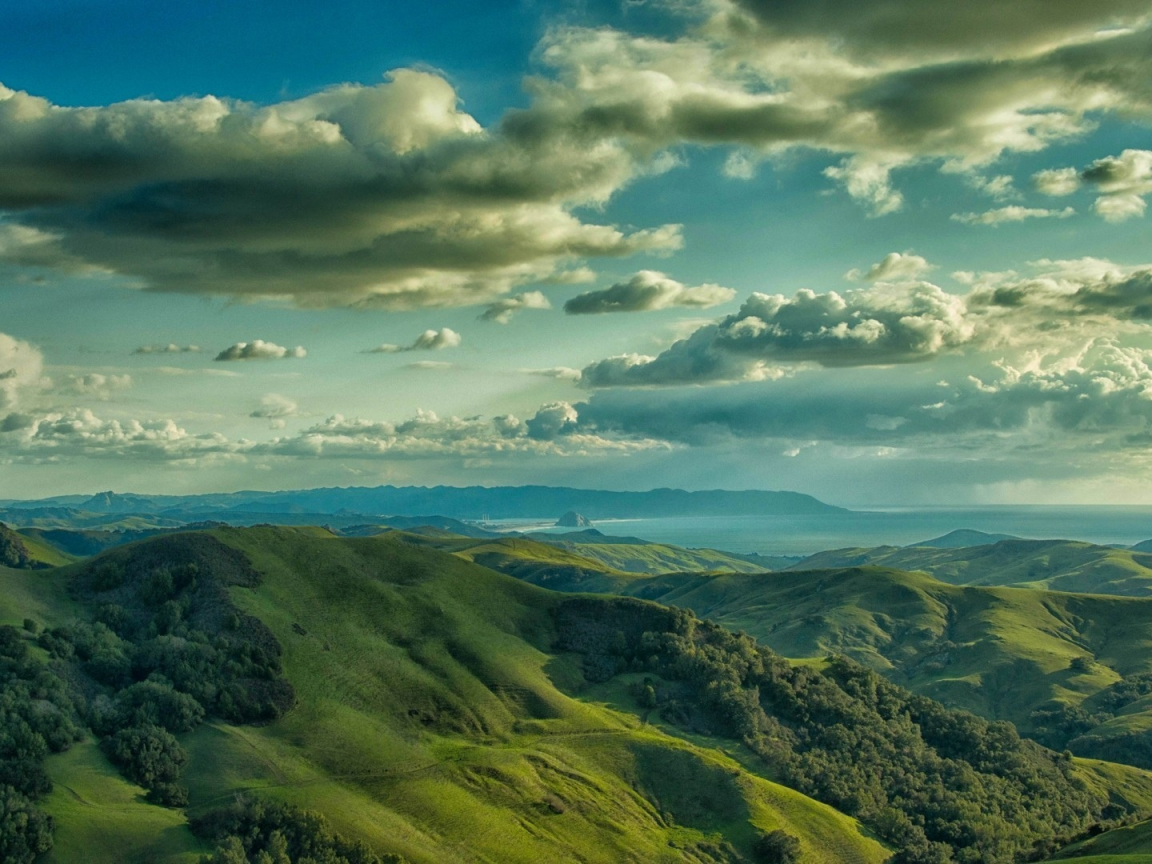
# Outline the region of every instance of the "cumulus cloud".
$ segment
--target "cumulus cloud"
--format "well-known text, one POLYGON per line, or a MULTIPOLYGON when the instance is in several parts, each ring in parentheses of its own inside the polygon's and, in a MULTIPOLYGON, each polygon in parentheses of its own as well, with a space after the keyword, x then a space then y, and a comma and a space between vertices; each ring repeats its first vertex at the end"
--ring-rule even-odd
MULTIPOLYGON (((974 173, 1009 152, 1033 152, 1084 133, 1106 112, 1152 117, 1152 32, 1145 0, 978 2, 930 8, 914 0, 859 4, 842 0, 784 4, 753 0, 689 0, 685 25, 663 37, 627 33, 610 27, 555 27, 536 50, 537 73, 527 80, 528 102, 486 128, 462 109, 457 92, 443 76, 426 70, 396 69, 379 85, 337 85, 303 98, 264 106, 213 96, 164 101, 145 98, 99 107, 63 107, 26 93, 0 87, 0 208, 9 213, 0 258, 27 265, 101 268, 155 290, 291 299, 306 306, 350 305, 392 309, 489 303, 532 282, 579 271, 581 259, 673 251, 683 243, 678 225, 631 231, 581 218, 629 183, 669 169, 693 146, 726 148, 729 176, 750 176, 755 163, 801 147, 828 154, 827 175, 879 216, 904 204, 894 173, 919 161, 974 173)), ((1141 192, 1118 192, 1100 211, 1113 220, 1134 214, 1141 192)), ((1001 177, 993 176, 986 189, 996 195, 1001 177)))
POLYGON ((849 271, 848 278, 877 278, 870 286, 845 292, 800 290, 792 297, 754 293, 734 315, 703 325, 656 356, 631 353, 596 361, 582 369, 581 384, 591 388, 668 386, 781 378, 807 366, 846 368, 923 362, 956 353, 1028 348, 1050 350, 1083 343, 1087 339, 1120 332, 1148 334, 1152 313, 1152 266, 1122 266, 1099 259, 1033 262, 1028 273, 959 274, 970 288, 960 296, 912 276, 928 268, 927 261, 889 256, 865 273, 849 271))
POLYGON ((75 394, 92 397, 103 400, 110 399, 113 391, 126 389, 132 386, 133 381, 130 375, 107 375, 100 373, 88 373, 69 377, 69 389, 75 394))
POLYGON ((170 354, 200 353, 202 349, 196 345, 179 345, 175 343, 169 343, 165 345, 148 345, 139 347, 132 351, 133 355, 170 354))
POLYGON ((1033 178, 1040 192, 1054 196, 1071 194, 1083 185, 1092 189, 1099 194, 1094 203, 1094 211, 1108 222, 1120 222, 1144 216, 1147 206, 1145 197, 1152 193, 1152 150, 1127 149, 1117 156, 1109 156, 1094 161, 1081 171, 1074 168, 1051 169, 1037 173, 1033 178))
POLYGON ((298 415, 298 404, 293 400, 280 394, 270 393, 262 397, 259 406, 248 415, 253 418, 269 420, 271 428, 283 428, 286 424, 286 419, 298 415))
POLYGON ((409 346, 403 346, 387 343, 378 346, 361 353, 398 353, 427 350, 441 350, 459 347, 462 343, 462 336, 448 327, 439 329, 429 329, 421 333, 409 346))
POLYGON ((674 307, 707 308, 727 302, 735 297, 736 292, 732 289, 709 283, 693 287, 686 286, 657 271, 643 270, 632 276, 628 281, 617 283, 605 289, 583 293, 572 298, 564 304, 566 314, 596 314, 618 312, 652 311, 674 307))
POLYGON ((546 310, 551 308, 551 304, 545 295, 539 291, 528 291, 502 298, 488 305, 484 312, 479 316, 480 320, 491 321, 502 324, 507 324, 516 313, 523 310, 546 310))
POLYGON ((778 364, 814 363, 823 366, 885 365, 923 361, 971 341, 976 330, 965 314, 964 300, 924 281, 905 283, 879 283, 866 289, 821 293, 802 288, 793 298, 755 293, 736 312, 716 323, 703 326, 656 357, 626 355, 594 363, 583 370, 582 382, 589 387, 659 385, 772 378, 784 375, 778 364))
POLYGON ((220 352, 214 359, 219 362, 261 359, 296 359, 306 357, 307 351, 302 347, 288 348, 257 339, 249 342, 238 342, 220 352))
POLYGON ((150 419, 146 420, 101 418, 89 409, 71 409, 66 411, 51 411, 26 415, 11 429, 6 422, 0 428, 0 450, 14 459, 35 461, 48 459, 55 460, 79 457, 100 458, 134 458, 150 460, 177 461, 217 454, 233 454, 240 448, 217 433, 195 435, 189 433, 171 419, 150 419))
POLYGON ((1013 471, 1026 473, 1029 459, 1043 469, 1059 453, 1080 463, 1119 464, 1139 459, 1152 433, 1152 352, 1097 338, 1066 355, 1048 359, 1034 353, 1017 362, 985 363, 975 375, 958 365, 946 381, 913 376, 896 381, 882 370, 859 368, 821 375, 720 388, 679 388, 657 392, 600 390, 587 401, 576 405, 576 432, 639 437, 690 446, 710 446, 736 440, 775 441, 793 448, 796 441, 846 447, 896 448, 935 459, 978 456, 1001 465, 1012 459, 1013 471))
POLYGON ((845 278, 852 281, 884 282, 914 279, 933 269, 928 261, 921 256, 909 253, 892 252, 863 272, 858 269, 852 269, 845 274, 845 278))
POLYGON ((1060 197, 1072 194, 1079 189, 1081 184, 1079 172, 1074 168, 1064 168, 1060 169, 1048 169, 1037 172, 1033 176, 1033 182, 1036 189, 1043 194, 1055 197, 1060 197))
MULTIPOLYGON (((1093 127, 1091 112, 1122 111, 1141 116, 1152 114, 1147 8, 1134 3, 1121 13, 1104 5, 1064 16, 1059 26, 1036 25, 1036 14, 1020 15, 991 2, 975 4, 991 20, 1015 20, 1007 35, 980 40, 954 36, 962 30, 984 34, 986 26, 974 26, 968 8, 930 11, 948 39, 920 40, 908 22, 925 18, 925 11, 906 1, 877 12, 862 12, 846 2, 816 3, 824 14, 797 15, 779 4, 718 0, 689 6, 705 23, 675 38, 640 37, 605 28, 558 28, 546 37, 539 55, 555 74, 532 80, 535 105, 515 121, 538 132, 547 120, 573 135, 613 136, 648 152, 679 143, 731 147, 739 154, 727 174, 747 177, 754 162, 797 147, 819 149, 840 158, 824 172, 878 216, 901 208, 904 198, 892 180, 894 170, 930 159, 950 171, 974 172, 1008 152, 1034 152, 1093 127), (848 35, 836 18, 842 11, 845 21, 868 20, 858 33, 848 35), (864 40, 860 34, 876 32, 878 20, 894 22, 883 38, 864 40), (801 29, 792 26, 799 17, 809 20, 801 29)), ((1004 194, 1008 188, 995 177, 985 191, 1004 194)))
POLYGON ((377 86, 339 85, 298 100, 262 106, 212 96, 164 101, 141 99, 98 107, 68 108, 0 85, 0 208, 16 215, 0 237, 0 256, 17 263, 53 266, 74 262, 123 274, 149 289, 255 297, 287 297, 309 306, 352 305, 400 309, 485 302, 526 281, 548 278, 573 259, 675 249, 681 242, 677 225, 627 233, 609 225, 584 223, 570 212, 574 206, 601 202, 640 171, 634 154, 606 139, 590 146, 558 136, 532 139, 485 128, 460 108, 458 94, 442 76, 427 71, 399 69, 377 86))
MULTIPOLYGON (((551 402, 525 421, 510 414, 493 418, 444 416, 422 410, 402 422, 378 421, 334 415, 295 434, 262 441, 230 439, 218 433, 193 433, 167 418, 130 419, 102 417, 87 409, 20 413, 12 412, 0 420, 0 457, 15 461, 34 462, 90 458, 101 459, 135 459, 196 465, 206 460, 244 460, 275 464, 278 460, 328 458, 357 460, 497 457, 523 455, 597 458, 672 447, 669 443, 634 435, 620 436, 579 429, 575 409, 551 402)), ((270 393, 251 416, 271 420, 275 429, 284 418, 298 414, 290 400, 270 393)))
POLYGON ((0 332, 0 409, 6 409, 16 405, 21 392, 41 386, 43 382, 43 358, 41 352, 31 344, 0 332))
POLYGON ((1075 215, 1075 211, 1071 206, 1059 210, 1042 208, 1029 208, 1015 205, 1011 205, 979 213, 972 212, 961 214, 953 214, 951 220, 966 224, 985 225, 995 226, 1006 223, 1020 222, 1025 220, 1051 218, 1064 219, 1075 215))

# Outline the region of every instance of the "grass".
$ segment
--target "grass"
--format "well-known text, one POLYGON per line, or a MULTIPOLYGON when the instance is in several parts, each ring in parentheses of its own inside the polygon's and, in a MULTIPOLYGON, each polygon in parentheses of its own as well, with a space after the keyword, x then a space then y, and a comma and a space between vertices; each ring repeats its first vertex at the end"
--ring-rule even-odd
POLYGON ((924 572, 950 584, 1029 587, 1070 592, 1109 594, 1124 596, 1152 596, 1152 555, 1131 550, 1106 547, 1078 541, 1012 539, 982 546, 954 548, 912 547, 890 547, 843 549, 819 553, 790 568, 797 570, 825 569, 869 565, 924 572))
POLYGON ((338 830, 419 862, 583 860, 592 862, 708 860, 707 843, 729 842, 746 853, 760 830, 790 825, 815 862, 880 862, 888 852, 863 834, 855 822, 816 802, 746 772, 721 753, 647 726, 632 714, 561 691, 552 680, 574 683, 571 663, 551 652, 554 595, 446 554, 414 546, 395 536, 343 540, 316 530, 220 530, 216 536, 245 552, 265 577, 259 589, 232 589, 237 603, 269 624, 285 647, 284 666, 300 697, 299 707, 269 727, 239 729, 217 724, 186 737, 192 763, 187 775, 194 811, 227 799, 236 791, 253 790, 326 813, 338 830))
POLYGON ((122 862, 126 864, 195 864, 207 850, 192 836, 182 813, 147 803, 144 799, 144 790, 124 779, 101 753, 95 742, 90 739, 75 745, 67 752, 49 757, 46 766, 55 788, 41 803, 41 807, 55 819, 57 825, 53 850, 41 859, 47 864, 79 862, 122 862))
POLYGON ((1148 821, 1115 829, 1064 849, 1053 860, 1073 860, 1082 864, 1144 864, 1152 860, 1152 821, 1148 821))
POLYGON ((1124 676, 1152 671, 1152 600, 1071 594, 1031 589, 951 586, 920 574, 873 567, 859 567, 837 571, 784 572, 752 575, 666 576, 631 584, 626 593, 689 609, 735 630, 744 630, 786 657, 822 657, 834 653, 845 654, 888 675, 894 682, 940 701, 994 719, 1007 719, 1026 729, 1031 712, 1047 704, 1079 705, 1124 676))

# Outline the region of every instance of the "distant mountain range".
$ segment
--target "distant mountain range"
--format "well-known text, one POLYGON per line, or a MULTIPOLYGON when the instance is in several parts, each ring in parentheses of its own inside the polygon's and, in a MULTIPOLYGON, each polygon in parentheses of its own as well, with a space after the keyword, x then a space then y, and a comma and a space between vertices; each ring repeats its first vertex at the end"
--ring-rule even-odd
POLYGON ((433 513, 458 519, 554 518, 573 510, 591 519, 636 518, 679 516, 798 515, 843 513, 848 511, 796 492, 658 489, 635 492, 540 486, 493 487, 413 487, 377 486, 264 492, 247 491, 193 496, 145 495, 104 492, 91 496, 61 496, 35 501, 0 501, 0 510, 15 511, 41 510, 61 517, 89 514, 147 515, 176 521, 210 518, 231 522, 248 522, 252 516, 281 523, 286 516, 388 516, 433 513))

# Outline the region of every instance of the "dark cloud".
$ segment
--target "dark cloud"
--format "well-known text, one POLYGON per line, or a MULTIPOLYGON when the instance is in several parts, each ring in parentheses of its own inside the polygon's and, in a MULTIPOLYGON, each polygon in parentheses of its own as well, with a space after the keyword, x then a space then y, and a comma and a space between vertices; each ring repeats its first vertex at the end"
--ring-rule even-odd
POLYGON ((220 352, 214 359, 219 362, 250 360, 295 359, 306 357, 307 351, 302 347, 288 348, 258 339, 247 342, 238 342, 220 352))
POLYGON ((735 297, 736 292, 732 289, 713 284, 688 287, 656 271, 644 270, 633 275, 628 281, 615 284, 605 289, 583 293, 572 298, 564 304, 564 311, 569 314, 597 314, 615 312, 628 312, 651 311, 674 307, 707 308, 729 301, 735 297))

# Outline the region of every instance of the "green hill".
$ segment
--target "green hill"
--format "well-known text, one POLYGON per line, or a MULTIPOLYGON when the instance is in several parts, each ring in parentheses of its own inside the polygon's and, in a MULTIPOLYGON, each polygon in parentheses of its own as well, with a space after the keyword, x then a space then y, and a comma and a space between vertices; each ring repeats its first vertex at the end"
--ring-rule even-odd
POLYGON ((844 654, 915 692, 990 719, 1006 719, 1048 745, 1086 756, 1152 767, 1152 600, 1076 594, 1031 589, 949 585, 922 574, 875 567, 755 574, 671 574, 646 578, 597 568, 597 563, 520 539, 479 545, 443 537, 431 542, 513 576, 557 589, 611 591, 680 607, 750 634, 786 656, 800 658, 844 654))
MULTIPOLYGON (((190 758, 182 779, 190 792, 189 814, 194 817, 231 802, 237 793, 251 793, 323 813, 337 832, 413 862, 582 860, 591 861, 730 861, 746 857, 758 836, 781 828, 799 839, 810 861, 881 862, 888 854, 847 816, 747 770, 709 742, 699 745, 649 726, 629 712, 575 698, 582 679, 578 660, 554 653, 556 605, 565 599, 456 558, 386 537, 350 541, 314 531, 255 529, 214 534, 253 563, 260 586, 229 589, 241 610, 265 621, 283 649, 281 668, 297 692, 297 706, 269 726, 241 726, 215 720, 179 737, 190 758)), ((190 833, 182 812, 148 803, 143 789, 121 776, 89 737, 45 763, 55 786, 42 805, 57 821, 55 847, 46 861, 193 861, 212 847, 190 833)), ((184 554, 175 535, 116 550, 86 566, 42 573, 2 570, 5 624, 33 617, 47 627, 64 626, 85 612, 69 597, 68 585, 111 560, 131 570, 145 553, 176 566, 184 554)))
POLYGON ((1076 541, 1052 540, 1003 540, 992 544, 961 548, 891 547, 841 549, 818 553, 789 568, 795 570, 831 569, 862 566, 876 566, 927 573, 941 581, 956 585, 1012 586, 1042 588, 1061 591, 1129 596, 1152 596, 1152 555, 1136 551, 1102 546, 1076 541))
POLYGON ((1051 860, 1074 860, 1083 864, 1146 864, 1152 860, 1152 822, 1146 821, 1113 829, 1090 839, 1069 846, 1051 860))
POLYGON ((0 522, 0 566, 16 569, 40 569, 64 565, 75 559, 38 538, 25 536, 0 522))
POLYGON ((53 736, 44 765, 55 786, 39 805, 56 819, 55 848, 44 860, 192 861, 218 844, 242 844, 245 855, 278 842, 365 850, 360 860, 457 861, 754 861, 759 846, 785 834, 797 839, 803 862, 880 862, 890 853, 844 811, 905 850, 904 862, 937 860, 946 846, 996 857, 1053 847, 1099 821, 1152 810, 1152 777, 1121 766, 1069 761, 1017 738, 1011 727, 951 713, 848 662, 795 665, 689 613, 633 599, 552 593, 396 535, 343 539, 321 529, 257 528, 162 536, 110 551, 88 562, 50 571, 0 571, 1 623, 39 622, 41 635, 0 627, 0 652, 12 671, 12 704, 53 736), (77 742, 65 724, 70 698, 76 724, 110 736, 100 748, 89 730, 77 742), (21 681, 40 681, 52 711, 27 688, 21 681), (891 770, 899 783, 879 782, 891 770))

